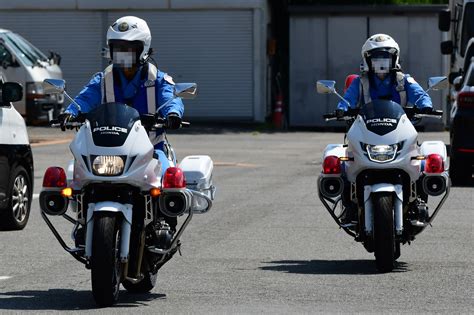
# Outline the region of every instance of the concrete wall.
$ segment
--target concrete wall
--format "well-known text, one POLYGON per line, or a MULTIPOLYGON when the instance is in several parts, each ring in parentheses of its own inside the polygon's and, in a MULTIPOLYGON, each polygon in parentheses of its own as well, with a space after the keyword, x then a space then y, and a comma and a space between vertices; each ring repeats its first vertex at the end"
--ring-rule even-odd
MULTIPOLYGON (((404 72, 412 75, 424 88, 429 76, 445 75, 443 66, 445 61, 440 53, 439 45, 442 40, 442 34, 437 28, 438 19, 437 14, 438 6, 427 9, 405 12, 394 15, 392 10, 379 10, 372 12, 352 12, 349 7, 335 15, 332 9, 319 11, 315 9, 311 12, 300 10, 292 13, 290 17, 290 97, 289 104, 290 126, 297 127, 324 127, 339 124, 335 123, 328 124, 323 120, 322 114, 335 110, 338 99, 335 95, 320 95, 316 93, 315 86, 316 81, 320 79, 336 80, 338 92, 342 93, 345 77, 352 73, 358 73, 361 60, 361 47, 369 35, 380 33, 390 34, 398 42, 401 49, 401 64, 404 72)), ((430 92, 435 108, 442 109, 446 106, 441 92, 430 92)), ((425 123, 440 125, 441 121, 427 121, 425 123)))

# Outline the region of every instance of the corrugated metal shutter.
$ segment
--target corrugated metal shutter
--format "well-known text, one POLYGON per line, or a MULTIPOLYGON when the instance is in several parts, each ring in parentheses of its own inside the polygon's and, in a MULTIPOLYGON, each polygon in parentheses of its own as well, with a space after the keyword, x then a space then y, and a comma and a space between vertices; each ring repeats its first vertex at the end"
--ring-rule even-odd
POLYGON ((61 67, 64 78, 67 82, 67 90, 73 95, 77 94, 90 79, 94 73, 102 70, 103 66, 100 52, 105 42, 103 38, 104 34, 102 19, 102 13, 89 11, 0 11, 0 28, 9 29, 21 35, 49 56, 49 50, 57 51, 62 57, 61 67))
POLYGON ((185 117, 213 119, 221 118, 232 119, 253 119, 253 15, 251 10, 214 10, 210 11, 200 10, 198 11, 116 11, 109 13, 109 24, 113 23, 119 16, 134 15, 146 20, 152 32, 152 46, 155 51, 154 57, 158 64, 159 69, 170 74, 176 82, 198 82, 199 96, 194 100, 186 100, 185 117))

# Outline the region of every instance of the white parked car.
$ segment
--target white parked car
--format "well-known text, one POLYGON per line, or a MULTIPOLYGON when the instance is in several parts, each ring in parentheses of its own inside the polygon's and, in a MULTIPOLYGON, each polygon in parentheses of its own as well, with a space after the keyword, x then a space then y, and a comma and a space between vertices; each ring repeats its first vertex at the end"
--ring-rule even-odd
POLYGON ((5 230, 18 230, 22 229, 26 226, 29 216, 32 196, 33 184, 33 158, 26 127, 23 117, 16 111, 11 102, 19 101, 22 97, 23 93, 23 89, 20 84, 11 82, 4 82, 0 76, 1 97, 0 101, 0 136, 0 229, 5 230))
POLYGON ((62 72, 59 66, 61 57, 57 54, 53 53, 48 57, 36 47, 30 43, 20 35, 5 29, 0 29, 0 64, 2 67, 1 71, 5 80, 17 82, 25 87, 22 100, 14 104, 19 113, 24 116, 29 123, 33 122, 44 121, 48 122, 59 114, 62 108, 64 99, 62 95, 48 94, 44 93, 42 82, 47 78, 62 79, 62 72))

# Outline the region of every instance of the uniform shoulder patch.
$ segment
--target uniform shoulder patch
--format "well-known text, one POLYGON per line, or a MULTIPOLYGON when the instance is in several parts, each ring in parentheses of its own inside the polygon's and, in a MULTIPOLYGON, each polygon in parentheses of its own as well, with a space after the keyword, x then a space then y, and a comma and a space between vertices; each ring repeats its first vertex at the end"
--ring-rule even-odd
POLYGON ((146 82, 145 80, 144 86, 146 87, 150 87, 155 86, 155 81, 153 80, 147 80, 146 82))
POLYGON ((164 80, 170 84, 175 85, 175 82, 174 82, 172 77, 166 74, 164 76, 164 80))
POLYGON ((407 82, 411 84, 418 83, 416 81, 413 77, 409 76, 407 78, 407 82))

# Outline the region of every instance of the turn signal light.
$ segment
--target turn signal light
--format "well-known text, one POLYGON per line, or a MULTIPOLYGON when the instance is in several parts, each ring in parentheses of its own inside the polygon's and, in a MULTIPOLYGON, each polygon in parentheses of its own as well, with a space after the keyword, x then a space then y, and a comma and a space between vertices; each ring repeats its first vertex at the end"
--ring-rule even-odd
POLYGON ((160 196, 161 192, 162 191, 158 188, 152 188, 151 187, 150 192, 151 197, 155 198, 159 196, 160 196))
POLYGON ((444 165, 443 158, 438 154, 431 154, 426 157, 425 164, 425 170, 424 168, 425 173, 442 173, 444 170, 444 165))
POLYGON ((186 187, 186 183, 184 174, 181 168, 175 167, 169 167, 165 172, 164 176, 163 177, 163 182, 162 184, 163 188, 184 188, 186 187))
POLYGON ((66 174, 63 168, 59 167, 49 167, 45 172, 43 180, 43 187, 52 188, 65 188, 67 185, 66 174))
POLYGON ((323 164, 323 173, 326 174, 340 174, 341 172, 341 162, 339 157, 335 156, 328 156, 324 159, 323 164))
POLYGON ((72 196, 73 195, 73 191, 72 188, 66 187, 68 188, 64 188, 61 190, 61 194, 63 197, 67 197, 67 198, 72 196))

